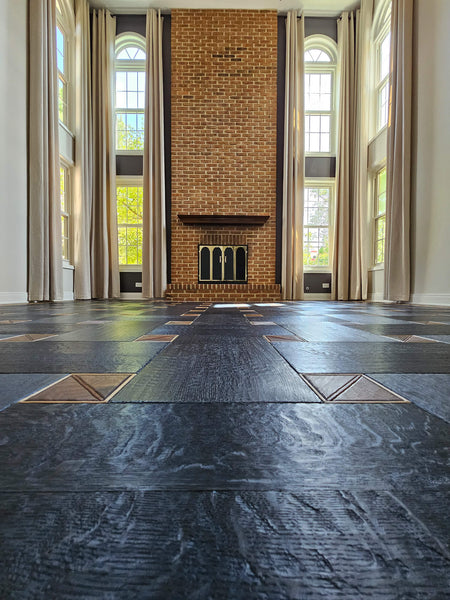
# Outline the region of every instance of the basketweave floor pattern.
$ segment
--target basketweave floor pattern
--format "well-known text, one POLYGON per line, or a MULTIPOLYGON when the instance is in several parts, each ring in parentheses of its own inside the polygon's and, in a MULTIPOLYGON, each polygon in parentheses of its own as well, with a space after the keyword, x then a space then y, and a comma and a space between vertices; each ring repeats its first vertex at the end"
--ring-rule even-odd
POLYGON ((243 304, 145 301, 84 302, 0 306, 0 556, 0 598, 217 598, 282 600, 293 598, 445 598, 450 586, 450 525, 446 515, 449 501, 450 379, 450 308, 358 303, 302 302, 243 304))

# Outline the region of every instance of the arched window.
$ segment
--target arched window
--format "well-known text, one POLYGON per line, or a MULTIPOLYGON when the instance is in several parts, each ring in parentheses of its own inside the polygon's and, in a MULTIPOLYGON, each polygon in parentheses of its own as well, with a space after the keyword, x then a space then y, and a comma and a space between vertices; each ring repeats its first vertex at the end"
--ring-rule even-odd
POLYGON ((116 40, 115 69, 115 124, 116 152, 121 153, 142 153, 144 145, 144 121, 145 99, 145 68, 146 62, 145 39, 139 35, 126 33, 118 36, 116 40))
POLYGON ((336 100, 335 96, 337 51, 336 45, 332 39, 322 34, 306 37, 305 44, 304 64, 305 70, 305 151, 309 154, 332 154, 335 150, 336 120, 335 116, 336 100))

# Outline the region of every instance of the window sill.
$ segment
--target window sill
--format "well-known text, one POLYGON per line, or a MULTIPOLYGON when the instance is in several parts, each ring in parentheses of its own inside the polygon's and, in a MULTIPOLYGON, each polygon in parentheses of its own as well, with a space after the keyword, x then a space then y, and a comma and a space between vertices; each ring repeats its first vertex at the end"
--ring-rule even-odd
POLYGON ((326 152, 313 153, 305 152, 305 157, 309 157, 316 158, 321 157, 330 158, 334 158, 336 157, 336 153, 335 152, 331 152, 325 153, 326 152))
POLYGON ((63 269, 70 270, 74 270, 74 266, 67 261, 63 260, 63 269))
POLYGON ((119 265, 119 272, 142 272, 142 265, 140 264, 138 265, 119 265))
POLYGON ((367 270, 371 271, 380 271, 384 270, 384 263, 381 264, 372 266, 367 270))
POLYGON ((329 266, 323 266, 321 267, 312 267, 304 268, 303 272, 306 273, 331 273, 333 269, 329 266))
POLYGON ((143 156, 144 152, 144 150, 119 150, 115 149, 115 155, 118 156, 143 156))

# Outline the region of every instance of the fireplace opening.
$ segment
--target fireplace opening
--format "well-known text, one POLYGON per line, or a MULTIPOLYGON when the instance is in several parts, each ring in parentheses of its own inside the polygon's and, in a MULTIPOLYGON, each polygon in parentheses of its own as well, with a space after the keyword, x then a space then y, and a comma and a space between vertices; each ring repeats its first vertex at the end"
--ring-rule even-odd
POLYGON ((210 246, 208 245, 199 245, 199 283, 247 283, 247 261, 248 247, 244 245, 210 246))

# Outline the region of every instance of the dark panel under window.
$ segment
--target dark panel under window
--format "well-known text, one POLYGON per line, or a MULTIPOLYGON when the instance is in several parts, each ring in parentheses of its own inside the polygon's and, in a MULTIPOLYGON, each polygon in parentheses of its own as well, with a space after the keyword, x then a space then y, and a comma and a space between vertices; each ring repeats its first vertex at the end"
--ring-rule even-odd
POLYGON ((142 291, 142 272, 133 272, 127 271, 125 272, 120 272, 120 291, 123 293, 137 292, 138 293, 142 291), (137 283, 141 285, 136 286, 137 283))
POLYGON ((318 273, 308 272, 304 274, 304 293, 312 293, 316 294, 321 293, 331 293, 331 283, 332 277, 331 273, 324 273, 320 272, 318 273), (323 288, 323 284, 328 285, 328 287, 323 288))
POLYGON ((325 157, 317 156, 307 156, 305 159, 305 178, 334 178, 336 170, 336 157, 324 156, 325 157))
POLYGON ((143 155, 116 155, 116 174, 119 176, 143 176, 143 155))

